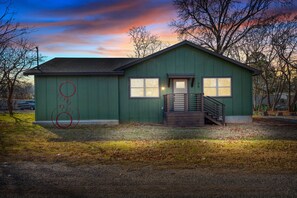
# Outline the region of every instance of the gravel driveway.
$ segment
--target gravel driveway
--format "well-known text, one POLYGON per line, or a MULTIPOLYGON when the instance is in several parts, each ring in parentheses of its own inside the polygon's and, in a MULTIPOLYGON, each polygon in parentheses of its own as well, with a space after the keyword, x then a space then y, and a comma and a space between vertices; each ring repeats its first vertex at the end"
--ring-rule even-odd
POLYGON ((218 171, 203 169, 157 169, 150 166, 139 167, 135 166, 131 167, 123 165, 107 165, 85 166, 79 166, 71 167, 60 163, 53 164, 24 162, 14 163, 15 164, 2 163, 0 171, 0 193, 1 197, 124 197, 210 197, 297 197, 297 173, 280 173, 276 174, 244 172, 233 170, 216 170, 218 171))
POLYGON ((189 128, 183 128, 167 127, 163 125, 140 124, 138 123, 123 124, 116 126, 85 126, 72 129, 66 129, 47 128, 51 133, 56 134, 58 138, 53 138, 52 141, 59 141, 63 142, 74 141, 87 141, 130 140, 150 140, 195 139, 229 139, 234 140, 249 139, 292 140, 297 140, 297 123, 292 121, 269 118, 270 119, 260 118, 256 118, 253 123, 247 124, 229 124, 226 126, 206 125, 205 127, 189 128))

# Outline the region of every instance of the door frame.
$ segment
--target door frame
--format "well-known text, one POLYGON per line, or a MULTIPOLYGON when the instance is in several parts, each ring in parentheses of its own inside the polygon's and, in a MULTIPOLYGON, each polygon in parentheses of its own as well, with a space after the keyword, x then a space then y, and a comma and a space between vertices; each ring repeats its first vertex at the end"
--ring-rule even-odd
POLYGON ((186 82, 187 90, 187 94, 189 94, 189 79, 185 78, 173 78, 172 81, 172 94, 174 94, 174 88, 175 86, 174 81, 177 80, 186 80, 187 84, 186 82))
MULTIPOLYGON (((189 83, 188 79, 184 78, 174 78, 176 79, 172 79, 172 94, 187 94, 188 96, 189 92, 189 83), (175 86, 175 82, 178 81, 178 80, 186 82, 186 89, 185 87, 186 93, 176 93, 174 92, 175 86)), ((183 109, 178 110, 179 108, 179 106, 176 110, 175 107, 175 101, 176 99, 173 95, 174 100, 173 101, 173 108, 175 112, 184 112, 188 111, 188 106, 189 100, 187 96, 185 99, 182 99, 184 104, 183 105, 183 109), (187 106, 184 105, 188 104, 187 105, 187 106)))

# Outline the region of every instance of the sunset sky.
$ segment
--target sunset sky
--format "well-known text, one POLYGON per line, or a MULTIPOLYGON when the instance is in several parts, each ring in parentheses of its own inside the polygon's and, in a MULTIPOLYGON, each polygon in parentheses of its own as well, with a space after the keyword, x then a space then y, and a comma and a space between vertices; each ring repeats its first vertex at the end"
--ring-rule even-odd
POLYGON ((89 57, 125 57, 132 54, 132 45, 127 34, 129 29, 134 26, 147 26, 148 30, 155 34, 159 35, 161 40, 168 42, 172 44, 178 42, 177 37, 169 26, 170 21, 175 17, 175 12, 171 0, 123 0, 119 1, 113 0, 106 1, 90 0, 14 0, 13 8, 16 12, 15 20, 30 27, 34 27, 34 31, 30 35, 31 40, 39 46, 41 54, 49 58, 58 57, 78 57, 82 56, 89 57))
MULTIPOLYGON (((176 16, 176 12, 173 6, 172 0, 109 0, 107 1, 99 0, 14 0, 12 10, 16 12, 15 20, 26 26, 33 27, 33 31, 30 35, 31 40, 39 46, 40 52, 47 60, 54 57, 124 57, 133 54, 133 48, 127 33, 132 26, 147 26, 148 30, 155 34, 159 35, 161 40, 173 44, 178 42, 177 36, 169 26, 169 24, 176 16)), ((283 12, 287 13, 296 12, 297 8, 296 5, 285 8, 277 8, 272 12, 283 12)))

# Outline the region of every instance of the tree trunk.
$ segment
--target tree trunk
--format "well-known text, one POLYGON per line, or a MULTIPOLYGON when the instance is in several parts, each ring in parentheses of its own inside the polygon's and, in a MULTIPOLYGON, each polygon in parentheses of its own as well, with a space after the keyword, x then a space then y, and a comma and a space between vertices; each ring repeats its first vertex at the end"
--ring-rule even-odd
POLYGON ((9 87, 8 90, 8 96, 7 101, 8 109, 10 116, 13 116, 13 87, 9 87))
POLYGON ((288 85, 288 109, 290 113, 292 111, 291 104, 291 84, 289 80, 288 85))
POLYGON ((261 98, 259 106, 260 106, 260 109, 262 112, 263 102, 266 97, 266 96, 261 95, 261 98))
POLYGON ((267 103, 270 110, 272 107, 271 103, 271 99, 270 94, 269 87, 268 83, 266 79, 264 79, 266 92, 267 98, 267 103))
POLYGON ((296 111, 296 106, 297 96, 297 92, 293 93, 295 94, 292 100, 291 101, 290 108, 292 111, 296 111))

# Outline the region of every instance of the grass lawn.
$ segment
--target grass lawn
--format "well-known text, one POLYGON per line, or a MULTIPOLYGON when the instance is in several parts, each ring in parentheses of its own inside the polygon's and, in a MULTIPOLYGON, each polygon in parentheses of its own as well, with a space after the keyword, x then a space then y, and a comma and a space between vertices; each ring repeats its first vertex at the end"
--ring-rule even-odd
POLYGON ((51 128, 46 128, 32 124, 34 117, 34 113, 19 113, 12 117, 0 113, 0 162, 11 161, 29 161, 54 163, 59 162, 64 162, 71 165, 92 164, 130 164, 153 165, 159 167, 190 168, 200 167, 205 168, 219 168, 238 169, 252 171, 274 171, 297 172, 297 167, 297 125, 284 125, 277 123, 270 124, 258 122, 248 125, 231 125, 226 127, 212 126, 197 128, 171 128, 160 125, 138 124, 123 124, 116 126, 87 126, 66 130, 51 128))

